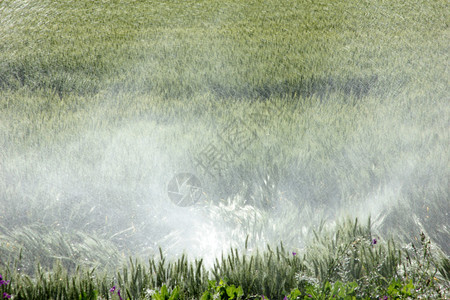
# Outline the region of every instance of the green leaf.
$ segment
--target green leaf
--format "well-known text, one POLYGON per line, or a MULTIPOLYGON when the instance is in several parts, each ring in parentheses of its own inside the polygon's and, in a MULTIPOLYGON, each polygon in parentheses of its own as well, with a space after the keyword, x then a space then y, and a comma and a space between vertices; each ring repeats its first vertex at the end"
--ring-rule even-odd
POLYGON ((302 294, 298 288, 296 288, 292 290, 289 296, 289 299, 293 300, 296 299, 302 295, 300 294, 302 294))
POLYGON ((200 299, 201 300, 212 300, 213 298, 213 296, 210 291, 205 291, 207 292, 204 292, 200 299))
POLYGON ((179 299, 179 290, 178 285, 172 292, 172 294, 169 299, 170 300, 175 300, 179 299))

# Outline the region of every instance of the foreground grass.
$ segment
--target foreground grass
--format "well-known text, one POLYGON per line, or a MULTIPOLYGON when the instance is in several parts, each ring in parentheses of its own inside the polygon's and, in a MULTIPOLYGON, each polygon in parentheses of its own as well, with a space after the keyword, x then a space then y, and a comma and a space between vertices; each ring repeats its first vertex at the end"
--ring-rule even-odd
POLYGON ((202 260, 189 261, 184 255, 176 261, 167 261, 161 250, 159 258, 151 258, 147 264, 131 260, 118 272, 113 275, 92 269, 88 270, 78 268, 70 274, 60 264, 56 264, 50 273, 39 267, 32 278, 17 270, 20 260, 10 268, 0 268, 3 279, 0 287, 5 298, 12 294, 14 299, 188 299, 400 299, 445 299, 450 291, 450 261, 433 250, 428 239, 422 234, 418 246, 411 244, 409 248, 397 249, 394 242, 373 238, 370 227, 347 221, 339 225, 337 231, 331 234, 325 232, 317 233, 317 237, 304 253, 289 252, 282 246, 251 254, 247 250, 242 253, 232 249, 229 255, 217 259, 212 269, 205 269, 202 260))

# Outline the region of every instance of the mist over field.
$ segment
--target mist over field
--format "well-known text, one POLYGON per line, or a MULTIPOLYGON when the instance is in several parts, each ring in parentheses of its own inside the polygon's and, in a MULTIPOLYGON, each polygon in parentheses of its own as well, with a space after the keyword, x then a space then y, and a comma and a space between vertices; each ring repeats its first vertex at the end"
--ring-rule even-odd
POLYGON ((172 260, 187 254, 190 259, 202 258, 207 268, 232 247, 253 253, 281 243, 290 251, 305 252, 317 233, 331 231, 347 218, 365 224, 371 219, 373 238, 387 242, 390 237, 402 244, 417 243, 421 232, 431 239, 435 250, 450 255, 449 178, 450 115, 448 75, 448 11, 446 1, 342 1, 338 2, 282 1, 14 1, 0 0, 0 265, 15 259, 22 248, 21 269, 31 274, 37 261, 49 268, 58 260, 71 270, 77 265, 115 267, 130 256, 147 258, 159 254, 159 247, 172 260), (181 178, 195 182, 181 187, 181 178))
MULTIPOLYGON (((243 157, 234 157, 222 174, 208 174, 195 164, 205 147, 212 143, 226 150, 217 137, 220 132, 210 119, 196 118, 196 122, 171 117, 163 123, 146 116, 137 120, 126 120, 99 130, 81 130, 55 144, 22 148, 16 152, 4 154, 2 166, 2 187, 4 198, 10 202, 11 215, 4 215, 5 223, 22 221, 31 226, 29 216, 35 216, 39 224, 59 229, 63 232, 80 230, 111 238, 123 246, 137 244, 133 251, 152 252, 159 246, 175 255, 185 251, 191 255, 216 255, 231 245, 242 246, 247 235, 259 246, 284 240, 292 247, 302 247, 312 225, 317 225, 322 219, 332 223, 342 216, 357 217, 363 220, 370 216, 382 228, 384 219, 390 217, 396 210, 409 211, 411 218, 417 218, 416 231, 424 230, 431 235, 435 234, 442 247, 446 247, 446 221, 439 229, 426 224, 429 218, 441 215, 446 220, 448 169, 445 163, 445 134, 446 106, 433 108, 427 117, 439 123, 426 134, 412 120, 400 121, 402 111, 386 112, 388 104, 373 104, 380 112, 372 110, 362 117, 360 108, 353 109, 355 116, 350 127, 345 128, 332 126, 344 120, 332 107, 324 112, 329 115, 318 122, 311 121, 323 114, 317 105, 310 106, 305 112, 290 111, 289 121, 294 130, 283 135, 272 129, 262 131, 243 152, 243 157), (178 172, 190 172, 201 180, 203 192, 197 203, 186 207, 177 207, 168 197, 168 183, 178 172), (415 208, 406 206, 413 197, 415 208), (395 133, 385 134, 391 128, 395 128, 395 133), (243 170, 242 163, 250 166, 243 170), (318 138, 322 130, 325 136, 318 138), (332 138, 341 132, 342 136, 332 138)), ((108 121, 108 117, 97 119, 95 111, 89 110, 83 114, 95 122, 108 121)), ((395 230, 413 231, 408 223, 395 223, 395 230)), ((235 103, 233 108, 225 110, 230 114, 242 104, 235 103)), ((245 107, 240 120, 245 120, 245 107)), ((393 229, 385 229, 388 235, 393 229)))

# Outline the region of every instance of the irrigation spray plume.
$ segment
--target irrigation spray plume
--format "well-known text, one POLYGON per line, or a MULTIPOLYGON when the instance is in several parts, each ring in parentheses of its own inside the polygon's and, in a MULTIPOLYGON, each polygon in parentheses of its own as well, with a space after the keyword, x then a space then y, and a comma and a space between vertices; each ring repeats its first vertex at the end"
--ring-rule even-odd
MULTIPOLYGON (((365 186, 356 182, 352 192, 358 196, 364 201, 349 202, 338 194, 330 194, 339 202, 319 201, 326 190, 340 192, 347 190, 345 179, 332 174, 342 168, 344 176, 365 168, 372 149, 356 148, 364 144, 365 134, 378 128, 367 128, 362 132, 355 132, 353 140, 332 160, 335 170, 316 180, 313 171, 306 169, 296 173, 298 177, 291 177, 291 169, 261 167, 245 175, 233 169, 236 161, 248 154, 254 156, 253 147, 268 140, 262 140, 259 132, 253 131, 254 123, 238 116, 219 127, 211 125, 211 141, 206 141, 189 134, 189 125, 194 132, 199 130, 194 123, 174 119, 162 124, 152 120, 128 120, 106 130, 80 132, 67 142, 8 156, 2 162, 1 178, 3 183, 7 182, 10 196, 20 200, 15 205, 27 215, 40 210, 39 221, 67 233, 80 231, 109 239, 122 251, 131 255, 152 256, 160 247, 168 254, 175 257, 184 253, 193 258, 202 257, 209 266, 218 255, 232 247, 243 248, 246 239, 250 250, 281 242, 294 249, 302 248, 311 237, 313 228, 325 220, 331 225, 342 216, 365 218, 371 216, 381 228, 390 222, 389 214, 402 199, 419 191, 417 185, 421 179, 431 175, 430 171, 438 168, 411 151, 391 164, 391 169, 373 182, 373 186, 365 186), (223 191, 226 176, 242 178, 237 185, 223 191), (191 146, 196 143, 200 145, 195 152, 191 146), (223 161, 225 152, 230 155, 223 161)), ((410 142, 420 146, 424 142, 417 131, 409 135, 410 142)), ((430 202, 424 212, 428 212, 434 203, 430 202)), ((395 141, 387 141, 389 146, 395 141)), ((98 117, 103 114, 94 112, 98 117)))

